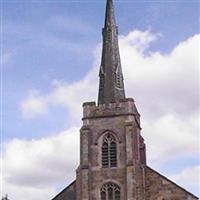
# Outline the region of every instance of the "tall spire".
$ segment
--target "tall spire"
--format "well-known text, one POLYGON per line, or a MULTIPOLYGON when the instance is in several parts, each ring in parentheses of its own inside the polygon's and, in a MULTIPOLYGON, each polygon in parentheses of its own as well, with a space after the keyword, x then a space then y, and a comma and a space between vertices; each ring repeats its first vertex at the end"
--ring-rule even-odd
POLYGON ((99 75, 100 79, 99 84, 99 89, 98 104, 117 102, 120 100, 125 99, 125 93, 124 89, 123 76, 121 66, 120 56, 118 42, 118 31, 115 20, 113 3, 112 0, 107 0, 106 10, 105 23, 102 33, 103 33, 103 44, 102 57, 99 75))

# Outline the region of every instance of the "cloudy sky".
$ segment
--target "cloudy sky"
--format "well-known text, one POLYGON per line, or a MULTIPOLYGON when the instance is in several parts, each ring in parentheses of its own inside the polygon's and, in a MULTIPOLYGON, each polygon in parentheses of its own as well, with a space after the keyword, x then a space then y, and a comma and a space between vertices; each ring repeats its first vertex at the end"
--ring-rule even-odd
MULTIPOLYGON (((1 143, 2 149, 1 160, 3 164, 2 182, 3 186, 2 195, 8 193, 11 200, 30 200, 49 200, 75 178, 75 171, 79 162, 79 130, 81 126, 82 103, 86 101, 93 101, 97 99, 98 79, 101 51, 101 29, 104 23, 105 0, 1 0, 1 37, 2 45, 1 58, 2 88, 1 92, 2 102, 2 139, 1 143)), ((140 0, 115 0, 116 17, 119 28, 119 34, 120 49, 127 97, 133 97, 141 115, 142 127, 142 133, 147 145, 148 164, 194 194, 199 195, 198 187, 200 167, 198 157, 199 149, 198 145, 199 137, 198 115, 199 107, 199 70, 199 43, 200 37, 198 27, 198 0, 154 1, 140 0)))

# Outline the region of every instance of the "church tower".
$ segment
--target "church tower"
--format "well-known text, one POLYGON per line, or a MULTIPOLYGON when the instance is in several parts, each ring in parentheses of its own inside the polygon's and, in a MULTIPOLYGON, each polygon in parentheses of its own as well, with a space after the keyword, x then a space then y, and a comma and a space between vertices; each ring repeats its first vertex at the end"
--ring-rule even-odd
POLYGON ((146 149, 143 137, 141 136, 140 115, 137 110, 134 100, 125 96, 124 84, 118 42, 118 30, 115 19, 114 13, 113 0, 107 0, 105 19, 105 24, 102 31, 103 37, 103 43, 102 56, 99 74, 99 86, 98 103, 92 102, 87 102, 83 104, 83 125, 80 131, 80 164, 76 172, 76 180, 73 182, 51 200, 197 200, 198 198, 151 168, 146 163, 146 149))
POLYGON ((144 185, 143 174, 144 170, 143 167, 146 163, 146 157, 144 141, 140 133, 140 116, 138 112, 133 99, 125 97, 125 93, 123 79, 118 42, 118 29, 116 25, 112 0, 107 0, 105 22, 102 32, 103 36, 103 44, 102 57, 99 75, 99 88, 98 105, 94 102, 83 103, 83 126, 80 131, 81 139, 80 165, 77 170, 76 191, 76 196, 77 200, 116 200, 125 199, 132 200, 136 198, 141 200, 144 199, 144 185))

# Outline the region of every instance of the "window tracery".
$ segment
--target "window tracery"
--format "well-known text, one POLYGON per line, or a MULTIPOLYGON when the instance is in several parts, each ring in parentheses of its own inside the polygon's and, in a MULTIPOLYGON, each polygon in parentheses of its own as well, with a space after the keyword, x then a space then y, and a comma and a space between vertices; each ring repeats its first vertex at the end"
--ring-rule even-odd
POLYGON ((117 165, 117 146, 115 138, 110 134, 108 134, 104 136, 102 146, 102 167, 105 168, 116 167, 117 165))
POLYGON ((120 200, 120 187, 117 185, 113 183, 107 183, 106 185, 105 183, 101 189, 101 200, 120 200))

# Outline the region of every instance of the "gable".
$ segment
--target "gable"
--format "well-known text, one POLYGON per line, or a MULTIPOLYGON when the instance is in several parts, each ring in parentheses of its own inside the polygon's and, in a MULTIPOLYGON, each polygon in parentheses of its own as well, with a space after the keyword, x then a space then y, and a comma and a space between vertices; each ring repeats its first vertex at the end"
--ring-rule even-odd
POLYGON ((165 177, 154 170, 147 166, 145 168, 146 181, 145 179, 146 188, 145 186, 146 195, 147 199, 150 200, 156 200, 154 199, 161 200, 178 200, 182 199, 187 200, 195 200, 199 198, 195 196, 189 192, 184 189, 165 177))
POLYGON ((59 193, 59 194, 55 196, 52 200, 76 200, 76 183, 75 181, 73 182, 59 193))

